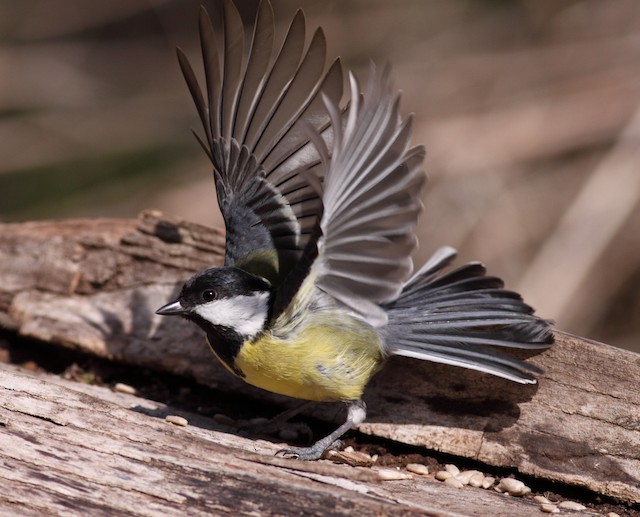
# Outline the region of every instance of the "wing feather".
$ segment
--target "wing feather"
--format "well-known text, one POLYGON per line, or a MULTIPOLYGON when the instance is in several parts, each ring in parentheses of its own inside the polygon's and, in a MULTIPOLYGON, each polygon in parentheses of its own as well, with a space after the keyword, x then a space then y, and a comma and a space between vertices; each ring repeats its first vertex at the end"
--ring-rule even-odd
POLYGON ((201 48, 203 59, 208 106, 208 132, 205 126, 205 131, 210 142, 221 136, 221 95, 222 91, 221 86, 221 64, 219 59, 220 51, 218 47, 218 43, 207 11, 203 8, 201 8, 199 20, 199 26, 201 42, 201 48))
MULTIPOLYGON (((177 56, 179 63, 182 72, 195 105, 202 124, 205 130, 205 137, 208 142, 212 141, 211 128, 208 118, 208 108, 199 86, 194 72, 184 52, 178 46, 177 51, 177 56)), ((194 131, 194 135, 209 157, 212 160, 211 150, 208 144, 205 144, 204 140, 194 131)))
POLYGON ((297 70, 304 50, 305 34, 305 20, 302 11, 298 10, 291 24, 276 60, 269 74, 249 126, 249 131, 244 142, 257 157, 260 162, 265 156, 265 149, 257 147, 264 133, 267 132, 269 123, 274 112, 287 90, 288 86, 297 70))
POLYGON ((252 37, 248 62, 245 72, 242 90, 238 104, 236 119, 236 124, 234 128, 233 137, 240 142, 244 143, 250 122, 260 97, 260 93, 266 80, 266 73, 270 63, 273 50, 275 30, 274 17, 273 11, 269 2, 261 2, 259 5, 252 37))
POLYGON ((235 6, 231 0, 225 0, 224 11, 224 69, 222 90, 226 94, 221 98, 222 134, 227 135, 233 135, 235 114, 241 90, 241 77, 244 54, 244 29, 242 20, 235 6))
MULTIPOLYGON (((332 121, 332 141, 330 165, 325 176, 323 200, 324 212, 321 226, 324 237, 320 244, 320 259, 317 263, 318 286, 376 326, 386 325, 387 317, 380 304, 394 300, 398 296, 412 269, 410 254, 417 244, 414 234, 417 218, 422 208, 419 195, 426 177, 420 167, 425 153, 421 147, 410 148, 411 117, 403 120, 399 113, 399 97, 391 92, 388 67, 378 74, 373 65, 364 93, 360 94, 358 83, 354 76, 350 75, 351 103, 345 120, 337 104, 325 99, 326 107, 332 121)), ((322 153, 329 155, 328 147, 321 141, 315 143, 322 153)))
MULTIPOLYGON (((323 96, 338 104, 342 95, 342 69, 338 60, 326 70, 326 43, 323 31, 317 30, 305 50, 305 19, 301 10, 295 15, 278 51, 274 55, 274 15, 269 1, 260 2, 252 25, 246 33, 240 16, 232 0, 224 0, 216 29, 205 9, 201 9, 199 23, 206 93, 202 93, 194 71, 183 52, 178 49, 178 60, 204 129, 204 138, 197 138, 214 165, 217 195, 227 230, 227 244, 225 262, 262 275, 277 285, 302 256, 322 213, 321 185, 324 172, 319 151, 310 143, 309 128, 319 132, 324 142, 332 139, 331 120, 322 106, 323 96)), ((312 249, 306 256, 315 256, 312 249)))
POLYGON ((258 148, 264 149, 263 162, 269 154, 288 131, 307 106, 310 99, 316 92, 316 88, 321 78, 326 57, 326 41, 323 33, 319 28, 315 33, 308 49, 287 90, 269 119, 269 125, 258 141, 258 148))

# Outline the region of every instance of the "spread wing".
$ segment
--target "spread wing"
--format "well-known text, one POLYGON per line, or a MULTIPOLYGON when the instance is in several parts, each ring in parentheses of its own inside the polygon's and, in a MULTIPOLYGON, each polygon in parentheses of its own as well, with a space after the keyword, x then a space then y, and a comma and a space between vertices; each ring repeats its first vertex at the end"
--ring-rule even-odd
POLYGON ((322 212, 322 203, 317 185, 323 174, 318 152, 309 141, 309 127, 331 140, 330 120, 323 105, 323 96, 337 106, 342 95, 342 70, 337 59, 325 73, 326 43, 322 30, 318 28, 305 50, 305 19, 301 10, 296 14, 278 51, 274 53, 274 19, 270 2, 260 2, 253 26, 245 31, 241 17, 231 0, 224 0, 219 29, 215 31, 206 10, 201 9, 199 23, 206 89, 203 94, 187 56, 178 48, 178 59, 204 129, 204 138, 197 137, 213 164, 217 196, 226 227, 226 248, 225 265, 235 266, 260 275, 277 285, 300 258, 322 212))
POLYGON ((351 75, 351 103, 345 125, 341 123, 343 117, 337 104, 326 98, 326 103, 334 128, 332 156, 329 161, 327 148, 320 137, 314 140, 329 167, 325 177, 323 198, 324 210, 321 226, 323 236, 319 243, 319 257, 314 266, 318 276, 317 285, 359 314, 373 325, 382 326, 387 322, 386 312, 378 305, 397 299, 413 268, 410 255, 417 243, 414 232, 418 216, 422 209, 420 194, 426 178, 421 166, 424 156, 424 148, 418 147, 409 148, 412 117, 402 119, 399 113, 399 95, 393 94, 390 86, 388 66, 379 75, 372 64, 367 86, 362 96, 357 80, 351 75))

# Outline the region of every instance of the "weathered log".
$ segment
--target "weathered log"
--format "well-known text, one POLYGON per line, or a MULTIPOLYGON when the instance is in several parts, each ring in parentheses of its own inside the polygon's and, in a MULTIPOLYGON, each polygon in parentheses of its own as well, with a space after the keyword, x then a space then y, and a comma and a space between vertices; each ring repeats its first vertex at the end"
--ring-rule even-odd
POLYGON ((222 378, 220 369, 212 367, 208 350, 183 345, 201 340, 201 334, 185 322, 162 319, 154 315, 155 310, 172 296, 187 277, 199 270, 221 264, 224 250, 224 232, 147 211, 137 220, 74 220, 0 225, 0 320, 5 327, 18 329, 21 335, 76 348, 104 357, 190 375, 203 382, 222 378))
POLYGON ((110 391, 105 388, 70 382, 53 376, 28 374, 8 365, 0 365, 0 511, 4 515, 38 515, 93 516, 126 514, 139 516, 245 514, 312 515, 461 515, 540 516, 539 507, 531 502, 484 490, 466 488, 465 493, 428 478, 418 476, 407 480, 382 481, 375 469, 333 464, 327 461, 311 463, 273 457, 279 445, 260 440, 251 440, 229 433, 215 421, 179 411, 190 423, 185 427, 169 425, 164 418, 177 412, 159 403, 110 391))
MULTIPOLYGON (((515 468, 526 474, 575 485, 628 501, 640 502, 640 358, 636 354, 557 332, 557 344, 529 360, 546 370, 538 385, 525 387, 475 372, 395 357, 373 381, 365 397, 369 405, 369 419, 358 428, 363 432, 500 466, 515 468)), ((100 356, 190 376, 217 389, 249 393, 252 397, 277 398, 235 380, 213 360, 198 329, 186 322, 159 318, 153 311, 173 295, 181 282, 197 270, 220 263, 224 242, 222 232, 147 211, 137 221, 75 221, 0 225, 0 320, 21 335, 88 351, 100 356)), ((320 412, 314 414, 333 419, 335 412, 320 412)))

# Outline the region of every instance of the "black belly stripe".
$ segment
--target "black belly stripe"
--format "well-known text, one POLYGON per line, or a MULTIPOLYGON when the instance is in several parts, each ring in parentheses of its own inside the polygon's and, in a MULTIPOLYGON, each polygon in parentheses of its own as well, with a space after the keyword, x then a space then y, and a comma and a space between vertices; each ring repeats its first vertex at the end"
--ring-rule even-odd
POLYGON ((238 376, 244 378, 244 373, 235 366, 235 360, 243 343, 242 337, 231 329, 224 327, 216 327, 214 331, 207 331, 207 341, 212 351, 218 358, 223 363, 238 376))
POLYGON ((244 374, 235 365, 235 360, 245 340, 246 339, 232 328, 219 325, 214 325, 194 312, 187 317, 205 331, 206 335, 206 339, 211 349, 218 359, 230 370, 240 377, 245 378, 244 374))

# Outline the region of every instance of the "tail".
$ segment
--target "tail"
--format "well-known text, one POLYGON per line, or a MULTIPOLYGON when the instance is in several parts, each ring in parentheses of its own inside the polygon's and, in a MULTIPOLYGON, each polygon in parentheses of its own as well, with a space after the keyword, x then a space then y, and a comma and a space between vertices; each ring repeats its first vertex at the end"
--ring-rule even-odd
POLYGON ((454 249, 446 247, 440 249, 405 285, 398 299, 383 306, 389 317, 389 323, 385 330, 386 353, 410 357, 463 367, 488 373, 521 383, 536 383, 534 375, 542 373, 539 368, 498 351, 494 346, 526 349, 540 349, 549 347, 553 343, 552 322, 533 315, 533 309, 524 302, 519 294, 503 289, 503 280, 486 275, 485 267, 479 263, 469 263, 442 275, 442 270, 451 263, 456 254, 454 249))

